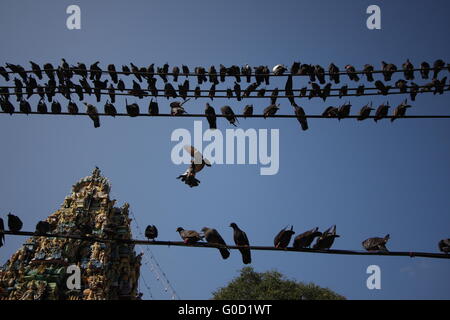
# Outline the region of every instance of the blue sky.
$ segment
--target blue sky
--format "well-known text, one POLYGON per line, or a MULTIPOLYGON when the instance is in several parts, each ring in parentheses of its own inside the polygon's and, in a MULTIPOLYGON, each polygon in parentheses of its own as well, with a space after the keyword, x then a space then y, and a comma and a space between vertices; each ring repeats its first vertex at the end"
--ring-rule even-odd
MULTIPOLYGON (((394 122, 310 120, 310 130, 302 133, 295 119, 249 119, 241 121, 241 128, 280 129, 280 172, 273 176, 261 176, 257 165, 219 165, 200 172, 201 187, 191 189, 174 178, 186 169, 172 164, 170 134, 177 128, 193 129, 193 119, 139 118, 102 119, 102 128, 94 129, 89 119, 77 117, 2 115, 0 119, 0 213, 14 212, 22 218, 25 230, 32 230, 38 220, 43 219, 59 207, 74 182, 90 173, 96 164, 112 182, 112 195, 119 203, 128 202, 140 225, 157 224, 161 240, 178 240, 177 227, 200 230, 204 226, 218 228, 227 242, 232 243, 231 221, 245 229, 252 245, 269 245, 277 231, 290 223, 298 233, 317 226, 323 229, 335 223, 340 237, 335 243, 335 248, 360 250, 364 238, 391 233, 390 250, 437 252, 438 240, 449 237, 450 127, 448 120, 399 120, 394 122)), ((332 61, 342 68, 349 63, 359 67, 369 62, 379 68, 382 60, 400 65, 408 58, 416 65, 425 60, 431 63, 438 58, 450 61, 448 38, 450 4, 446 1, 279 1, 62 1, 5 1, 0 4, 0 24, 2 32, 1 63, 51 62, 57 66, 63 56, 69 63, 101 61, 102 68, 112 62, 119 66, 132 62, 140 66, 170 64, 197 66, 244 64, 259 65, 291 64, 293 60, 326 66, 332 61), (380 5, 382 12, 382 30, 371 31, 366 28, 366 8, 372 4, 380 5), (71 31, 66 28, 66 7, 75 3, 81 7, 82 30, 71 31)), ((449 261, 399 257, 358 257, 295 253, 253 252, 253 266, 258 272, 275 268, 290 278, 330 288, 351 299, 450 299, 449 261), (366 289, 366 268, 374 263, 382 269, 382 290, 366 289)), ((168 247, 150 247, 181 299, 208 299, 211 293, 231 280, 242 266, 240 255, 233 251, 229 259, 223 262, 216 250, 168 247)), ((436 96, 425 94, 418 97, 409 114, 448 114, 449 95, 436 96)), ((297 100, 309 114, 320 114, 326 106, 343 103, 339 99, 321 100, 297 100)), ((171 298, 145 265, 142 271, 155 299, 171 298)), ((268 99, 237 102, 216 99, 211 103, 217 110, 226 103, 238 110, 250 101, 260 113, 269 103, 268 99)), ((8 236, 6 245, 0 249, 0 263, 6 261, 25 239, 8 236)), ((375 106, 386 101, 386 97, 351 98, 355 111, 371 100, 375 106)), ((186 103, 187 112, 202 112, 206 99, 186 103)), ((281 99, 281 113, 292 112, 288 102, 281 99)), ((402 96, 387 97, 393 107, 402 101, 402 96)), ((160 110, 169 111, 168 100, 160 99, 160 110)), ((306 78, 294 80, 294 87, 306 86, 306 78)), ((148 100, 136 100, 143 111, 147 110, 148 100)), ((231 127, 224 119, 219 119, 219 129, 231 127)), ((119 98, 116 107, 124 109, 123 100, 119 98)), ((272 82, 283 89, 284 81, 272 82)), ((151 297, 142 286, 145 298, 151 297)))

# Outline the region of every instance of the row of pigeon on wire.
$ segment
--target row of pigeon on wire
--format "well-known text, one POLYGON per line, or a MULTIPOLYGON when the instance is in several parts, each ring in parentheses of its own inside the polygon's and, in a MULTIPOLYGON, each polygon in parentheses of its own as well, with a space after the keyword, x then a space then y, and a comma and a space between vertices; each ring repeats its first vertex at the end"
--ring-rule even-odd
MULTIPOLYGON (((341 237, 336 232, 336 224, 322 232, 320 232, 318 227, 299 234, 294 238, 292 248, 297 249, 301 249, 310 248, 314 250, 329 250, 333 246, 335 239, 341 237)), ((216 229, 207 227, 202 228, 201 233, 194 230, 186 230, 179 226, 176 230, 185 244, 194 244, 203 240, 210 244, 219 246, 217 247, 223 259, 227 259, 230 255, 227 245, 223 238, 216 229)), ((244 264, 250 264, 252 260, 249 240, 246 233, 234 222, 229 225, 233 230, 233 238, 235 245, 240 247, 239 250, 242 256, 242 260, 244 264)), ((374 237, 366 239, 362 243, 363 248, 370 252, 389 252, 386 245, 391 236, 387 235, 384 237, 374 237)), ((292 225, 291 228, 286 227, 279 231, 275 236, 273 242, 275 248, 283 249, 288 247, 295 232, 292 225)), ((19 232, 24 225, 18 216, 8 213, 8 227, 11 232, 19 232)), ((51 225, 46 221, 39 221, 36 226, 35 235, 48 235, 51 231, 51 225)), ((158 236, 158 230, 156 226, 152 225, 147 225, 145 232, 145 237, 150 240, 155 240, 158 236)), ((443 239, 438 244, 440 251, 447 254, 450 252, 450 239, 443 239)), ((5 230, 3 219, 0 217, 0 248, 5 240, 3 231, 5 230)))
MULTIPOLYGON (((330 106, 325 109, 321 115, 325 118, 336 118, 339 120, 349 117, 352 105, 347 102, 338 107, 330 106)), ((214 107, 207 103, 203 113, 209 124, 209 129, 217 129, 217 115, 214 107)), ((86 112, 93 122, 95 128, 100 127, 100 114, 96 106, 84 102, 86 108, 86 112)), ((190 100, 181 101, 174 101, 170 103, 170 116, 178 116, 188 114, 183 104, 190 100)), ((406 110, 411 107, 406 98, 394 110, 390 119, 393 121, 406 115, 406 110)), ((220 108, 222 115, 227 119, 229 123, 235 126, 239 123, 237 116, 228 104, 220 108)), ((302 107, 295 105, 294 110, 295 115, 301 126, 304 131, 309 128, 305 111, 302 107)), ((390 108, 389 101, 382 104, 376 109, 374 118, 375 122, 387 117, 390 108)), ((138 103, 129 104, 126 100, 126 111, 128 116, 133 117, 141 116, 141 109, 138 103)), ((361 121, 370 117, 372 110, 375 110, 370 102, 362 107, 358 114, 357 120, 361 121)), ((280 108, 280 104, 272 103, 263 110, 262 114, 264 118, 275 116, 280 108)), ((3 112, 11 115, 15 113, 15 106, 8 100, 0 100, 0 106, 3 112)), ((104 105, 104 115, 115 117, 118 114, 115 105, 108 101, 104 105)), ((160 114, 158 101, 151 100, 148 109, 148 114, 152 116, 156 116, 160 114)), ((29 114, 33 112, 31 105, 27 100, 21 100, 19 107, 20 113, 29 114)), ((79 114, 79 108, 75 102, 69 101, 67 107, 67 113, 74 115, 79 114)), ((244 118, 254 116, 254 110, 253 104, 248 104, 243 109, 242 115, 244 118)), ((54 100, 51 105, 51 114, 62 114, 62 106, 58 101, 54 100)), ((45 114, 49 112, 47 105, 41 98, 37 105, 37 112, 41 114, 45 114)))
POLYGON ((77 84, 68 79, 61 82, 57 85, 56 81, 51 79, 43 85, 39 85, 34 77, 29 76, 24 84, 19 78, 14 78, 14 86, 0 86, 0 94, 3 100, 8 100, 10 95, 16 95, 17 102, 23 100, 25 95, 27 99, 36 94, 42 99, 47 98, 48 102, 52 102, 57 93, 63 95, 67 100, 72 101, 72 94, 76 95, 80 101, 84 101, 85 95, 95 95, 97 102, 101 101, 103 95, 108 95, 113 104, 116 100, 116 95, 129 95, 142 99, 147 96, 173 98, 181 97, 184 101, 189 98, 208 98, 212 100, 219 98, 236 99, 240 101, 246 98, 262 98, 269 97, 273 105, 279 97, 287 97, 292 105, 296 105, 294 98, 322 98, 324 102, 329 97, 359 96, 368 95, 409 94, 413 102, 418 93, 431 92, 435 94, 442 94, 450 88, 446 83, 448 78, 434 79, 430 82, 423 85, 419 85, 413 82, 409 83, 402 79, 397 80, 393 86, 386 84, 379 80, 375 81, 375 88, 366 88, 364 84, 354 88, 349 88, 347 84, 337 88, 333 88, 331 83, 321 86, 314 82, 310 82, 310 87, 305 86, 300 89, 293 89, 292 75, 287 78, 284 91, 277 88, 272 89, 260 88, 258 83, 254 82, 243 89, 239 83, 235 82, 234 87, 223 90, 217 90, 215 83, 207 90, 202 90, 198 85, 194 90, 190 89, 189 81, 185 80, 183 84, 178 86, 178 92, 171 83, 166 83, 163 89, 157 89, 155 83, 149 82, 148 87, 144 88, 137 82, 133 80, 132 88, 126 88, 122 80, 116 87, 112 84, 108 85, 108 80, 100 81, 94 80, 92 85, 87 79, 81 78, 77 84), (10 87, 14 92, 9 92, 10 87), (221 91, 224 95, 218 95, 221 91), (397 89, 393 93, 392 89, 397 89))
POLYGON ((134 75, 138 81, 153 78, 156 74, 166 83, 170 74, 177 83, 179 76, 196 76, 198 84, 209 82, 217 84, 224 82, 226 77, 234 77, 237 83, 241 83, 241 77, 245 77, 249 84, 253 76, 258 84, 264 82, 269 85, 271 76, 293 75, 298 76, 308 76, 312 82, 318 80, 322 85, 326 82, 325 78, 327 74, 332 82, 339 83, 341 75, 346 74, 351 81, 360 81, 358 74, 364 74, 369 82, 374 81, 374 74, 381 73, 385 81, 390 81, 394 73, 402 71, 407 81, 415 79, 414 71, 419 70, 423 79, 428 79, 430 72, 434 72, 432 78, 437 78, 440 71, 446 69, 450 71, 450 64, 446 64, 442 59, 437 59, 431 68, 429 63, 424 61, 420 64, 420 68, 416 69, 409 59, 403 63, 401 71, 395 64, 382 61, 380 70, 375 70, 374 66, 370 64, 364 65, 363 70, 359 71, 352 65, 346 65, 343 72, 333 62, 329 65, 328 72, 320 65, 303 64, 299 62, 293 62, 288 73, 288 68, 282 64, 275 65, 272 70, 267 66, 261 65, 253 68, 247 64, 243 66, 234 65, 227 67, 221 64, 218 69, 213 65, 207 70, 202 66, 195 67, 193 74, 187 65, 173 66, 170 73, 170 67, 168 63, 159 68, 153 63, 146 67, 139 67, 133 64, 122 66, 122 71, 117 71, 114 64, 109 64, 106 70, 101 70, 99 61, 92 63, 88 69, 86 64, 78 62, 76 66, 70 66, 67 60, 63 59, 57 69, 50 63, 45 63, 42 68, 37 63, 30 61, 31 67, 30 71, 17 64, 6 63, 6 68, 0 65, 0 74, 9 82, 9 73, 18 73, 25 82, 28 73, 32 72, 41 80, 44 72, 49 79, 55 79, 55 74, 60 79, 65 78, 69 79, 74 75, 78 75, 84 78, 88 77, 92 80, 100 80, 104 72, 109 74, 114 83, 118 83, 118 74, 134 75))

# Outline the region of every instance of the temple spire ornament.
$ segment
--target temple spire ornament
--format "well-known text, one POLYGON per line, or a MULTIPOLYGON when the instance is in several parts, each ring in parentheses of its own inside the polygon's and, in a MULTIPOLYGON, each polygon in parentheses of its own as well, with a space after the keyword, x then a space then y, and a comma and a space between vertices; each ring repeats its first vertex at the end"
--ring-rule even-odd
POLYGON ((129 204, 125 203, 121 208, 115 207, 116 200, 111 200, 109 196, 111 185, 108 179, 102 176, 99 168, 95 167, 91 175, 81 179, 73 185, 71 194, 66 197, 60 208, 45 220, 50 224, 50 234, 73 235, 100 238, 106 242, 96 242, 85 240, 36 236, 29 238, 23 245, 0 269, 0 300, 136 300, 142 296, 138 290, 142 254, 137 255, 132 244, 111 240, 116 239, 128 240, 132 238, 130 224, 131 220, 128 215, 129 204), (68 270, 79 270, 79 289, 68 285, 68 278, 78 276, 68 270))

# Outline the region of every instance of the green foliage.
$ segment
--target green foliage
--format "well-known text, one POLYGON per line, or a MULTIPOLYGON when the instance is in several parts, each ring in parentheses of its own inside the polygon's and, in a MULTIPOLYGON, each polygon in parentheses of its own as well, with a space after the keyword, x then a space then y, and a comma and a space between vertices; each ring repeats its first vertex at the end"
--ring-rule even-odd
POLYGON ((213 300, 298 300, 302 299, 311 300, 344 300, 344 297, 327 288, 322 288, 312 283, 307 284, 287 279, 280 273, 274 270, 261 273, 256 272, 252 267, 245 267, 240 270, 240 275, 229 283, 226 287, 220 288, 213 293, 213 300))

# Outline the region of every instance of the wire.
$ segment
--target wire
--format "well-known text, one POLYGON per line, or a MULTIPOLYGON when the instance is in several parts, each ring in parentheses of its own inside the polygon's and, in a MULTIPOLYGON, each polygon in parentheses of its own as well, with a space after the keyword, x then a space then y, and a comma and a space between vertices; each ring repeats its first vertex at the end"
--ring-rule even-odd
POLYGON ((113 242, 115 241, 125 243, 143 245, 175 246, 197 248, 212 248, 216 249, 221 248, 225 248, 233 250, 238 250, 244 248, 252 250, 267 251, 292 252, 299 252, 325 254, 357 255, 374 256, 402 256, 417 257, 443 259, 450 259, 450 254, 431 253, 425 252, 401 251, 380 252, 382 251, 371 252, 348 250, 338 250, 336 249, 320 250, 305 248, 300 249, 292 248, 278 248, 266 246, 235 246, 229 245, 225 246, 218 244, 200 242, 189 244, 179 241, 153 241, 145 240, 123 239, 107 239, 74 235, 46 234, 40 234, 38 235, 32 232, 25 232, 21 231, 17 232, 5 231, 3 232, 8 235, 33 236, 55 237, 97 242, 113 242))
MULTIPOLYGON (((449 119, 450 115, 406 115, 401 117, 391 116, 384 116, 385 119, 395 118, 410 119, 449 119)), ((142 113, 138 115, 132 117, 170 117, 175 118, 198 117, 203 118, 207 116, 204 114, 183 114, 175 116, 168 114, 161 114, 153 115, 142 113)), ((277 114, 270 116, 265 116, 261 114, 256 115, 256 114, 251 115, 235 114, 234 117, 239 118, 298 118, 294 115, 277 114)), ((66 112, 56 113, 41 113, 33 111, 28 114, 33 115, 47 115, 56 116, 60 115, 65 116, 88 116, 88 113, 80 113, 74 114, 66 112)), ((321 115, 305 115, 304 118, 321 119, 337 119, 337 117, 332 117, 321 115)), ((350 115, 341 119, 356 119, 360 117, 359 115, 350 115)), ((128 113, 118 113, 114 116, 121 117, 131 117, 128 113)), ((104 113, 98 113, 98 116, 111 117, 111 115, 104 113)), ((229 116, 221 114, 216 114, 216 117, 221 118, 225 118, 229 116)), ((26 114, 26 113, 18 111, 14 111, 13 114, 26 114)), ((374 118, 377 116, 372 115, 365 117, 369 119, 374 118)), ((0 114, 11 114, 6 112, 0 111, 0 114)))

